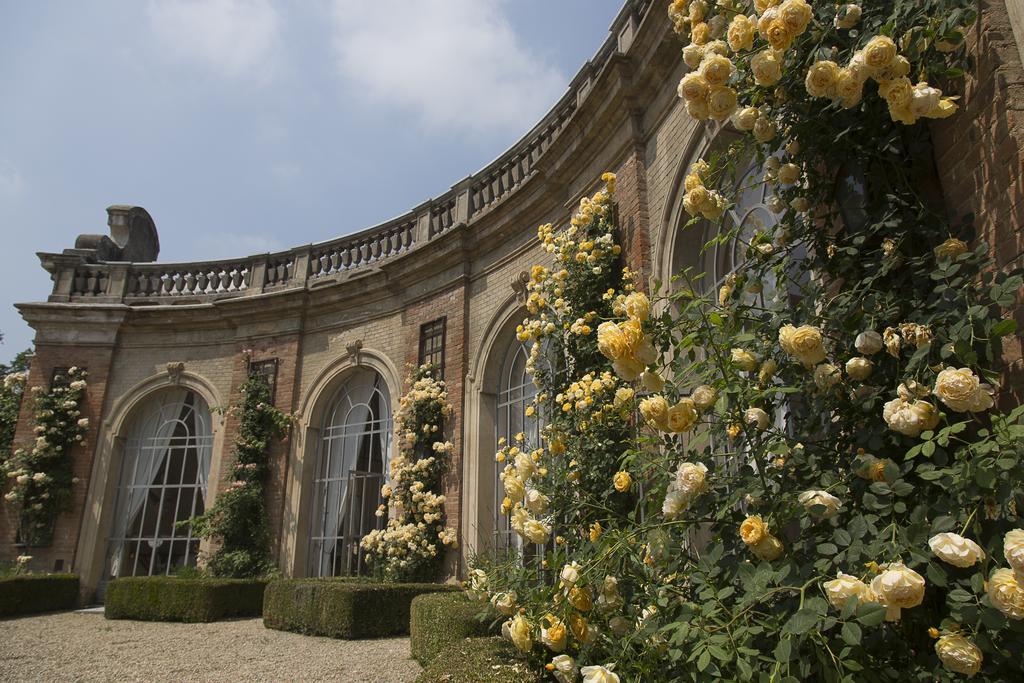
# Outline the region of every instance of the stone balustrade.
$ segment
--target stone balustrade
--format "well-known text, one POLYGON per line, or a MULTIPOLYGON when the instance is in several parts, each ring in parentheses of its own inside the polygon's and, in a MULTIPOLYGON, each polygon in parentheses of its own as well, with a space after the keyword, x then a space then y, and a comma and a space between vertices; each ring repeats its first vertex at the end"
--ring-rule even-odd
POLYGON ((570 123, 589 92, 594 78, 615 54, 627 52, 638 27, 653 6, 653 0, 629 0, 618 15, 604 44, 573 80, 564 96, 527 135, 485 168, 462 181, 445 194, 404 215, 373 228, 327 242, 300 247, 283 252, 229 260, 174 264, 91 261, 80 254, 39 254, 43 267, 51 273, 54 284, 49 301, 142 304, 178 303, 257 295, 265 292, 307 287, 314 282, 346 276, 349 272, 401 256, 451 232, 455 226, 472 224, 506 201, 538 173, 541 159, 570 123))

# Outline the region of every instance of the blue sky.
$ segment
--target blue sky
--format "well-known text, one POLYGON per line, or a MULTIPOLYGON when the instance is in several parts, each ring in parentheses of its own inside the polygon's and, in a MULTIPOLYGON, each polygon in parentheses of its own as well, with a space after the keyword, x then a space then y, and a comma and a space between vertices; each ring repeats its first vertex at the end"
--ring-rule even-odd
POLYGON ((161 261, 203 260, 271 251, 346 234, 399 215, 485 165, 518 139, 554 104, 578 69, 600 46, 622 0, 308 0, 302 3, 265 0, 49 0, 45 2, 0 1, 0 225, 6 250, 0 283, 0 360, 6 361, 30 343, 32 333, 11 304, 44 300, 50 289, 49 277, 40 267, 34 252, 70 248, 79 233, 106 233, 106 205, 139 204, 153 215, 161 238, 161 261))

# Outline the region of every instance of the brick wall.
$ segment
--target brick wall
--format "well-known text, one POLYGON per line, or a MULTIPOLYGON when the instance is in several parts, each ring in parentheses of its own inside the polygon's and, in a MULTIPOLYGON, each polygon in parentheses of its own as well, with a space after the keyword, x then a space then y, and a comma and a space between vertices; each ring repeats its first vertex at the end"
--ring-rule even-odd
MULTIPOLYGON (((975 59, 962 86, 962 110, 952 118, 933 123, 936 163, 948 210, 955 219, 973 214, 978 237, 988 243, 998 268, 1005 269, 1023 266, 1024 234, 1024 105, 1024 69, 1005 1, 1000 0, 979 0, 980 18, 967 34, 967 48, 975 59)), ((1017 405, 1024 394, 1024 363, 1020 334, 1004 338, 1004 401, 1017 405)), ((1014 312, 1020 330, 1024 330, 1024 306, 1018 305, 1014 312)))
MULTIPOLYGON (((37 344, 30 370, 27 387, 49 387, 54 368, 77 366, 88 370, 87 387, 81 412, 91 422, 83 441, 71 451, 73 475, 80 480, 73 486, 68 509, 57 517, 52 545, 44 548, 23 549, 14 545, 18 523, 16 506, 7 503, 0 504, 0 560, 11 560, 23 552, 30 552, 33 559, 29 565, 32 570, 55 570, 59 561, 65 571, 70 570, 74 562, 82 517, 91 475, 111 367, 113 351, 111 347, 89 347, 71 348, 61 345, 37 344)), ((14 440, 14 448, 30 446, 35 441, 33 411, 33 403, 30 393, 22 402, 14 440)), ((7 490, 6 482, 0 482, 0 489, 7 490)))

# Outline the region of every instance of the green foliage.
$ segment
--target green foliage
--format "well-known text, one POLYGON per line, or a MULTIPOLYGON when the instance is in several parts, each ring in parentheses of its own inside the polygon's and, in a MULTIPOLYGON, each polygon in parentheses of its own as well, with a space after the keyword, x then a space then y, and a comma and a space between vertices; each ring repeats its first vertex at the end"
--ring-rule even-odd
POLYGON ((130 619, 144 621, 210 622, 227 618, 261 616, 263 609, 263 595, 268 581, 255 579, 182 578, 177 576, 153 576, 149 577, 128 577, 111 580, 106 589, 104 614, 107 619, 130 619))
POLYGON ((498 616, 486 604, 470 601, 466 595, 461 593, 440 593, 419 595, 412 600, 410 611, 410 634, 412 657, 426 667, 437 656, 468 637, 488 636, 491 624, 498 616))
POLYGON ((447 683, 451 682, 466 683, 529 683, 542 680, 541 676, 527 668, 523 663, 515 660, 515 651, 506 641, 496 637, 489 638, 476 637, 463 639, 453 643, 430 662, 416 679, 416 683, 447 683))
POLYGON ((31 574, 27 575, 0 576, 0 618, 18 615, 71 609, 77 606, 79 594, 79 577, 74 574, 31 574))
POLYGON ((290 425, 289 418, 271 404, 270 388, 266 378, 253 374, 241 385, 242 401, 235 411, 239 422, 239 429, 234 448, 235 465, 230 486, 218 495, 213 506, 203 514, 178 524, 183 526, 192 525, 193 535, 206 539, 213 539, 217 544, 215 549, 206 559, 206 569, 215 577, 248 578, 265 576, 274 570, 269 548, 270 542, 264 495, 264 485, 269 469, 268 451, 272 441, 287 434, 290 425))
POLYGON ((454 587, 441 584, 383 584, 360 580, 331 578, 327 579, 286 579, 272 581, 267 587, 263 614, 265 627, 274 629, 344 639, 352 639, 407 635, 410 627, 410 604, 416 596, 428 593, 458 590, 454 587))
POLYGON ((0 468, 6 462, 12 449, 16 426, 27 378, 31 350, 26 350, 17 354, 11 364, 0 364, 0 468))
MULTIPOLYGON (((683 236, 710 220, 720 225, 704 250, 717 258, 725 248, 737 253, 736 270, 720 283, 688 268, 654 294, 649 318, 621 307, 595 308, 592 292, 580 287, 554 289, 543 272, 526 329, 551 321, 553 337, 564 336, 572 317, 594 309, 607 332, 601 354, 612 358, 646 336, 661 356, 643 364, 666 382, 645 380, 628 401, 604 394, 579 407, 602 361, 581 344, 567 357, 556 340, 532 333, 539 403, 565 450, 547 448, 536 487, 555 488, 546 518, 563 541, 545 550, 540 567, 515 560, 482 565, 472 584, 502 606, 512 596, 510 635, 536 669, 561 648, 540 645, 542 630, 559 623, 571 626, 565 650, 580 666, 613 664, 624 680, 891 681, 953 680, 955 666, 978 666, 985 680, 1018 680, 1024 625, 1012 605, 993 599, 993 570, 1004 567, 1004 534, 1021 527, 1024 500, 1024 407, 995 408, 1002 338, 1017 331, 1005 309, 1015 304, 1023 283, 1021 270, 997 270, 970 223, 950 224, 933 190, 936 182, 929 128, 896 122, 877 87, 893 77, 875 71, 855 107, 808 94, 805 79, 811 65, 827 58, 844 68, 874 35, 890 35, 920 82, 955 76, 967 63, 962 50, 946 51, 975 17, 971 3, 952 0, 865 3, 857 30, 834 29, 835 5, 810 5, 813 24, 780 55, 785 65, 777 88, 754 85, 748 50, 726 51, 741 102, 778 132, 755 140, 743 135, 691 169, 683 208, 694 216, 683 236), (980 545, 985 556, 960 568, 930 549, 930 539, 950 531, 980 545), (635 416, 620 439, 576 438, 620 411, 635 416), (734 203, 746 211, 767 182, 774 197, 739 226, 720 210, 734 203), (644 496, 628 498, 611 490, 608 473, 617 469, 632 473, 644 496), (950 637, 966 639, 964 664, 952 661, 941 645, 950 637), (847 599, 832 581, 841 571, 860 593, 847 599), (674 424, 655 408, 661 399, 684 417, 674 424), (797 325, 812 344, 801 352, 791 339, 797 325), (882 579, 915 582, 898 596, 882 579), (864 331, 879 335, 878 349, 855 340, 864 331), (780 183, 782 165, 795 177, 780 183), (596 465, 604 477, 585 474, 596 465)), ((699 4, 697 14, 748 15, 750 3, 699 4)), ((1024 587, 1004 571, 1007 593, 1024 605, 1024 587)), ((617 359, 613 368, 621 381, 632 382, 637 372, 617 359)), ((604 218, 590 216, 572 224, 586 235, 604 218)), ((916 94, 926 106, 932 97, 923 83, 916 94)), ((565 230, 573 257, 579 238, 565 230)))
POLYGON ((0 473, 14 482, 4 499, 16 505, 19 522, 18 536, 22 544, 28 548, 49 543, 56 516, 67 508, 75 480, 71 457, 75 446, 82 442, 88 427, 88 419, 81 417, 81 408, 87 387, 85 370, 72 366, 66 373, 55 377, 49 389, 38 386, 32 388, 30 395, 33 412, 35 441, 17 449, 7 461, 0 464, 0 473))

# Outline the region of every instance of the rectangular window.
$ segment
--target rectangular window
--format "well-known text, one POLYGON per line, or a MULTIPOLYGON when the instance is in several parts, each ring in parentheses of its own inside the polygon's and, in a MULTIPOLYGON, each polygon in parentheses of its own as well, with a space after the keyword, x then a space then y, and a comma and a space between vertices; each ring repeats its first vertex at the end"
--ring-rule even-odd
POLYGON ((259 376, 264 378, 268 385, 270 392, 270 404, 273 405, 276 397, 276 384, 278 365, 278 358, 266 359, 268 360, 254 361, 249 362, 249 377, 259 376))
POLYGON ((444 378, 446 317, 442 317, 433 321, 421 325, 419 348, 419 365, 430 364, 437 366, 439 377, 444 378))

